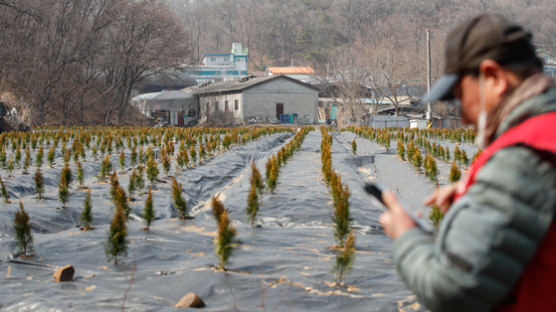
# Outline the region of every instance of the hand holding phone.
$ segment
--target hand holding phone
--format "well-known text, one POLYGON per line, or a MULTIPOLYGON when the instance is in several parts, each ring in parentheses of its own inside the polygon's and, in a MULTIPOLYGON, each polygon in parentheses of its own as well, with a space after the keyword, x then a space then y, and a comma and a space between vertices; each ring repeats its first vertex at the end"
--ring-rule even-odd
MULTIPOLYGON (((419 228, 428 233, 434 233, 434 226, 427 220, 423 218, 417 216, 417 214, 412 210, 410 205, 405 203, 401 202, 400 203, 405 213, 416 223, 419 228)), ((383 188, 377 184, 371 183, 365 183, 364 188, 366 192, 374 197, 378 200, 384 205, 386 205, 382 197, 383 188)))

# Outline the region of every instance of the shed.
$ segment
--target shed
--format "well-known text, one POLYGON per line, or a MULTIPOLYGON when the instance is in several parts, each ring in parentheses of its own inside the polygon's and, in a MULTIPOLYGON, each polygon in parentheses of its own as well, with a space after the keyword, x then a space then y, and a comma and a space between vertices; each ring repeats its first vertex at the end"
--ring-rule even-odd
POLYGON ((141 94, 135 97, 131 100, 132 104, 138 108, 144 115, 158 119, 171 125, 186 126, 196 119, 199 110, 198 106, 198 102, 194 94, 187 93, 181 90, 177 90, 175 91, 166 91, 151 93, 141 94))

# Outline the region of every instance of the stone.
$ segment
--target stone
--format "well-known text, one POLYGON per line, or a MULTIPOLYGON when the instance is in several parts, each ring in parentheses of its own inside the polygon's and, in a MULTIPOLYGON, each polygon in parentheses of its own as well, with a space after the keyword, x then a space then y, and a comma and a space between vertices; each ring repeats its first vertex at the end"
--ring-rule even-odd
POLYGON ((199 296, 194 293, 189 292, 184 296, 183 296, 175 307, 178 308, 201 308, 205 307, 205 303, 204 302, 199 296))
POLYGON ((65 282, 72 281, 74 273, 75 273, 74 267, 71 265, 67 265, 56 271, 53 275, 56 282, 65 282))

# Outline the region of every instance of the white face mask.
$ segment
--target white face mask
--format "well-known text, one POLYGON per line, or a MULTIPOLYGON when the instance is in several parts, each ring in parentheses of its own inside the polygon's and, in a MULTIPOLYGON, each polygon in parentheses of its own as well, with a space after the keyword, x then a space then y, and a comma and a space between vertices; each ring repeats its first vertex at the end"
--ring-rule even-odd
POLYGON ((478 118, 477 129, 476 143, 480 149, 485 149, 487 144, 485 135, 487 122, 487 114, 486 107, 485 90, 484 77, 481 72, 479 75, 479 98, 480 110, 478 118))

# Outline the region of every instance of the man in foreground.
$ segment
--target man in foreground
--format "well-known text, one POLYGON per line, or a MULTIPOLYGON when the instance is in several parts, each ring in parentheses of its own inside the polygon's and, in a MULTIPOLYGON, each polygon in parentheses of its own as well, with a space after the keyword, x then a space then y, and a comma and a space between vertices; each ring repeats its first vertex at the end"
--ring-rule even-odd
POLYGON ((553 221, 556 208, 556 86, 553 80, 542 75, 542 64, 535 54, 530 35, 519 26, 511 24, 500 16, 487 14, 476 17, 459 26, 448 35, 445 74, 438 80, 424 100, 429 101, 456 99, 461 103, 464 121, 476 126, 478 143, 484 150, 472 166, 467 177, 459 183, 436 191, 426 200, 426 204, 436 204, 446 212, 436 238, 421 230, 403 210, 393 193, 385 192, 382 197, 389 208, 379 219, 386 232, 394 241, 393 250, 396 266, 404 281, 426 307, 434 311, 556 311, 556 303, 553 282, 556 278, 556 226, 553 221))

